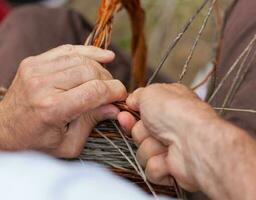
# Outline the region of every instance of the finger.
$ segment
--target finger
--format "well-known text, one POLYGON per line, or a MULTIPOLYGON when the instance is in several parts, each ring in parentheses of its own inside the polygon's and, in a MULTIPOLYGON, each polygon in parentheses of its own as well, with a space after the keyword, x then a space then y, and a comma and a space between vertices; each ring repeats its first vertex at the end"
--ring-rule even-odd
POLYGON ((53 155, 63 158, 75 158, 79 156, 84 148, 85 143, 91 132, 91 131, 98 122, 108 119, 115 119, 119 111, 115 106, 111 105, 107 105, 98 108, 85 115, 82 115, 79 119, 74 121, 70 123, 68 131, 65 135, 63 141, 59 147, 55 150, 50 153, 53 155))
POLYGON ((136 90, 136 91, 129 95, 126 101, 127 104, 132 110, 139 111, 139 100, 144 90, 144 88, 140 88, 136 90))
POLYGON ((74 121, 69 124, 68 131, 65 133, 64 138, 60 145, 55 149, 51 151, 50 150, 50 154, 56 157, 63 158, 75 158, 79 156, 83 149, 87 137, 89 137, 89 129, 88 124, 85 123, 82 117, 80 117, 80 118, 74 121))
POLYGON ((75 45, 71 45, 67 44, 69 45, 63 45, 53 49, 40 55, 36 56, 37 59, 41 61, 50 61, 56 59, 60 57, 64 57, 68 55, 79 55, 84 56, 99 62, 102 63, 106 63, 110 62, 114 59, 115 55, 112 51, 106 50, 97 47, 91 46, 75 45))
POLYGON ((164 146, 159 142, 155 139, 151 137, 147 137, 142 143, 137 152, 137 158, 141 165, 145 167, 149 159, 157 155, 162 154, 168 152, 167 148, 164 146))
POLYGON ((84 55, 77 54, 75 55, 68 55, 59 57, 42 64, 41 62, 38 62, 38 67, 34 67, 34 68, 33 72, 38 74, 41 75, 47 75, 59 72, 64 71, 68 69, 73 68, 79 66, 84 66, 85 68, 89 67, 90 68, 97 68, 95 69, 103 68, 102 65, 97 62, 97 60, 91 59, 91 58, 84 55))
POLYGON ((89 112, 85 115, 84 116, 85 119, 84 120, 91 124, 91 126, 92 128, 98 124, 100 122, 106 120, 108 120, 113 119, 111 120, 117 119, 117 116, 120 112, 120 110, 115 106, 111 104, 107 105, 105 105, 95 109, 89 112))
POLYGON ((166 163, 168 167, 169 171, 179 184, 181 187, 189 191, 194 192, 198 190, 198 185, 195 183, 197 183, 193 176, 191 176, 190 172, 189 174, 190 170, 186 164, 184 158, 184 152, 182 152, 178 147, 177 149, 176 145, 172 145, 174 146, 169 146, 169 151, 167 156, 166 163))
POLYGON ((107 70, 100 66, 85 66, 81 65, 81 66, 74 67, 51 75, 46 77, 49 83, 54 87, 63 90, 68 90, 83 84, 87 82, 95 79, 104 80, 108 80, 112 79, 112 76, 107 70))
POLYGON ((126 133, 130 135, 132 129, 136 123, 137 122, 133 115, 126 111, 119 113, 117 118, 119 122, 119 123, 126 132, 126 133))
POLYGON ((172 182, 171 176, 170 176, 167 165, 165 160, 166 154, 160 154, 162 155, 158 155, 151 158, 150 159, 147 164, 146 168, 145 173, 150 182, 160 185, 163 185, 170 186, 172 182))
POLYGON ((134 141, 137 145, 141 145, 141 143, 149 137, 150 137, 150 133, 149 132, 145 127, 142 121, 141 120, 137 122, 134 126, 131 132, 131 135, 134 141))
POLYGON ((66 120, 70 121, 76 118, 83 113, 94 109, 103 105, 109 104, 118 101, 122 101, 126 99, 127 95, 126 90, 124 86, 120 81, 116 80, 110 80, 106 81, 98 80, 94 80, 83 84, 79 86, 68 91, 62 93, 58 95, 57 99, 58 105, 57 111, 58 115, 62 117, 64 121, 66 120))

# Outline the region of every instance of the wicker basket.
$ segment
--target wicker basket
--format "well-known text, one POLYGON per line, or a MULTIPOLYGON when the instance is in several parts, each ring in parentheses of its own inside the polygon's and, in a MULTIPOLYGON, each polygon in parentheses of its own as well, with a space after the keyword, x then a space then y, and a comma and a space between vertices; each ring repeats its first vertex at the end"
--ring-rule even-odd
MULTIPOLYGON (((151 193, 168 195, 169 196, 176 196, 176 191, 174 187, 168 187, 162 186, 152 185, 143 179, 143 175, 137 170, 133 167, 139 168, 138 167, 134 158, 134 155, 137 149, 133 142, 128 138, 124 139, 124 135, 120 134, 120 129, 116 127, 116 122, 110 121, 105 121, 98 125, 94 130, 88 139, 85 148, 78 159, 80 162, 91 161, 96 162, 105 166, 117 175, 122 177, 136 184, 147 192, 151 193), (129 145, 126 145, 128 141, 129 145)), ((4 87, 0 87, 0 102, 4 97, 4 96, 7 91, 4 87)))

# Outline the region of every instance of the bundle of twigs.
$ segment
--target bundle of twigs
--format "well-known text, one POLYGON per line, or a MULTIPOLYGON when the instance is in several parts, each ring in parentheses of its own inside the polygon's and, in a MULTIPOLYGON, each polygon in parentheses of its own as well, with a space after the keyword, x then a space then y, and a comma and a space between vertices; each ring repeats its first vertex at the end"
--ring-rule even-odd
POLYGON ((146 191, 152 194, 156 197, 158 194, 162 194, 170 196, 178 196, 175 187, 170 187, 160 186, 154 185, 148 182, 142 169, 138 163, 135 157, 135 153, 137 149, 132 140, 126 137, 122 130, 119 128, 117 123, 113 121, 105 121, 98 125, 93 131, 90 137, 87 142, 84 150, 78 159, 83 163, 85 161, 91 161, 99 163, 104 165, 111 170, 116 174, 122 177, 127 179, 136 184, 146 191))
MULTIPOLYGON (((175 188, 156 186, 157 185, 152 186, 147 180, 143 171, 143 170, 137 161, 135 155, 136 147, 131 140, 127 138, 116 122, 112 121, 113 122, 105 122, 97 127, 89 140, 84 151, 80 157, 81 160, 87 160, 99 162, 104 164, 111 168, 113 172, 132 181, 156 196, 156 193, 160 193, 169 195, 176 196, 175 188)), ((137 87, 145 85, 146 57, 147 52, 146 48, 144 32, 144 12, 141 7, 140 0, 102 0, 99 10, 96 24, 91 34, 84 45, 92 45, 106 49, 108 48, 111 42, 112 34, 112 24, 115 14, 122 9, 126 9, 130 16, 132 27, 132 60, 130 89, 132 90, 137 87)), ((121 102, 115 104, 122 110, 128 110, 138 118, 140 117, 136 112, 129 110, 125 104, 121 102)))
MULTIPOLYGON (((81 157, 81 159, 94 161, 103 163, 112 168, 112 170, 118 174, 131 180, 135 183, 140 183, 139 185, 146 189, 156 196, 156 193, 162 193, 185 198, 182 193, 175 180, 170 177, 170 181, 173 180, 173 187, 160 187, 152 186, 147 180, 144 173, 136 159, 134 151, 136 151, 136 147, 133 145, 132 141, 125 137, 122 131, 115 122, 105 123, 95 129, 95 132, 89 140, 87 147, 81 157)), ((143 31, 144 19, 144 13, 141 7, 139 0, 102 0, 96 25, 92 33, 88 39, 85 45, 93 45, 107 49, 111 41, 112 25, 112 21, 115 14, 122 8, 126 8, 131 17, 133 30, 132 53, 133 51, 132 57, 133 63, 131 76, 136 78, 132 86, 143 86, 144 82, 146 53, 145 39, 143 31), (141 63, 141 65, 136 65, 136 63, 141 63)), ((205 0, 181 31, 172 43, 152 76, 147 83, 147 85, 151 84, 158 74, 170 54, 182 38, 196 17, 207 4, 211 2, 208 11, 200 28, 197 36, 182 70, 179 80, 180 83, 188 71, 190 63, 202 34, 212 13, 217 0, 205 0)), ((123 103, 116 104, 123 109, 127 109, 123 103)))
POLYGON ((145 17, 144 16, 144 12, 141 7, 140 0, 102 0, 98 13, 97 21, 93 31, 86 41, 85 45, 92 45, 106 49, 108 48, 111 42, 112 34, 112 24, 115 14, 123 8, 127 10, 131 20, 132 34, 132 60, 130 89, 132 90, 137 87, 144 86, 145 82, 146 60, 147 50, 145 41, 144 26, 145 17))

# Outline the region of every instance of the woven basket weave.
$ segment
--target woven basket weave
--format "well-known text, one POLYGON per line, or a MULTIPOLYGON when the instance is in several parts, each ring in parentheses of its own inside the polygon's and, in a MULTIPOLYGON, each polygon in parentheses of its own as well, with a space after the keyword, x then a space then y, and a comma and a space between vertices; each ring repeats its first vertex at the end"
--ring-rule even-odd
MULTIPOLYGON (((117 175, 122 177, 136 184, 147 192, 151 192, 141 176, 136 171, 123 155, 118 151, 117 147, 134 163, 135 163, 134 159, 129 150, 125 142, 116 127, 114 126, 112 121, 105 121, 98 125, 95 130, 91 134, 86 143, 85 148, 78 159, 80 162, 89 161, 98 162, 96 163, 102 164, 108 168, 117 175), (99 132, 104 134, 105 138, 100 135, 99 132), (116 147, 111 144, 114 143, 116 147), (110 140, 106 140, 107 137, 110 140)), ((168 187, 162 186, 152 185, 153 190, 158 194, 162 194, 170 196, 176 196, 176 191, 174 187, 168 187)), ((7 91, 4 87, 0 87, 0 102, 4 97, 4 96, 7 91)), ((131 140, 127 138, 128 141, 134 152, 136 152, 137 148, 131 140)))

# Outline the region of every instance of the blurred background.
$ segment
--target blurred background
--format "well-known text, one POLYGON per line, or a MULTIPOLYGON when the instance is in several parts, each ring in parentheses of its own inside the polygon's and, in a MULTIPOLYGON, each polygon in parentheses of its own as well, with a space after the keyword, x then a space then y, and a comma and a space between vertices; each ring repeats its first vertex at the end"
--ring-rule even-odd
MULTIPOLYGON (((202 3, 204 0, 141 0, 146 13, 146 25, 145 30, 149 53, 148 59, 148 63, 151 67, 155 67, 159 62, 163 55, 166 51, 168 46, 182 28, 189 18, 202 3)), ((208 5, 198 17, 190 29, 171 55, 170 56, 162 71, 165 75, 175 80, 176 80, 179 75, 202 23, 204 18, 207 13, 209 6, 208 5)), ((214 56, 216 44, 216 24, 213 16, 209 21, 209 22, 200 41, 198 48, 191 63, 191 67, 188 74, 184 80, 187 85, 191 85, 196 75, 201 69, 206 67, 212 60, 214 56)), ((128 54, 129 54, 131 37, 128 17, 124 10, 117 15, 114 21, 114 28, 113 43, 118 47, 128 54)), ((97 10, 100 0, 73 0, 70 5, 85 16, 94 25, 97 10)), ((223 17, 224 11, 230 3, 230 0, 219 1, 220 12, 223 17)))
MULTIPOLYGON (((160 61, 172 40, 176 37, 177 34, 199 6, 201 5, 204 0, 141 0, 144 9, 146 13, 146 25, 145 30, 148 47, 148 65, 154 68, 160 61)), ((213 14, 209 21, 200 41, 197 49, 193 57, 188 73, 183 81, 188 85, 194 85, 201 80, 207 75, 207 71, 211 70, 211 64, 215 56, 215 52, 219 30, 216 24, 216 15, 213 14), (195 78, 199 71, 201 74, 195 82, 195 78)), ((177 80, 191 48, 198 32, 207 13, 209 6, 208 4, 203 11, 198 16, 192 26, 179 44, 171 54, 162 71, 167 77, 171 77, 173 80, 177 80)), ((100 3, 100 0, 10 0, 14 5, 35 2, 39 2, 49 6, 65 6, 73 8, 84 16, 92 24, 94 24, 96 19, 97 9, 100 3)), ((130 54, 131 31, 128 17, 125 11, 121 11, 114 19, 114 28, 113 43, 124 52, 128 55, 130 54)), ((218 0, 218 5, 220 16, 223 17, 226 9, 232 0, 218 0)))

